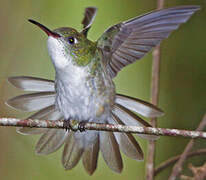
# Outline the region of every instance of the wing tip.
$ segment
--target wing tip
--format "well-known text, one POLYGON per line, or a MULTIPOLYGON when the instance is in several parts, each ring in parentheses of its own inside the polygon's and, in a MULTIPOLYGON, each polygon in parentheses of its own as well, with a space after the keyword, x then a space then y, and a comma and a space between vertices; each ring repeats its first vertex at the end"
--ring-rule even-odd
POLYGON ((181 6, 177 6, 165 8, 158 10, 156 11, 167 10, 186 10, 195 12, 196 11, 201 9, 201 6, 199 5, 179 5, 181 6))
POLYGON ((85 10, 90 9, 94 10, 95 12, 99 9, 95 6, 89 6, 85 8, 85 10))
POLYGON ((199 5, 183 5, 181 6, 177 6, 175 7, 180 7, 181 9, 184 8, 192 9, 197 10, 201 9, 201 6, 199 5))
POLYGON ((136 157, 131 158, 139 162, 143 162, 144 160, 144 154, 142 150, 141 148, 141 150, 136 156, 136 157))
POLYGON ((91 170, 85 168, 86 173, 87 172, 89 176, 92 176, 96 169, 95 167, 95 169, 91 169, 91 170))
POLYGON ((150 103, 137 98, 136 98, 121 94, 116 94, 116 99, 115 101, 117 105, 119 105, 123 106, 123 107, 135 112, 145 117, 150 118, 160 117, 164 115, 165 113, 161 109, 154 105, 150 103), (138 104, 145 108, 142 109, 138 107, 134 108, 133 108, 127 103, 130 102, 138 105, 138 104))
POLYGON ((52 152, 46 151, 44 151, 44 147, 43 149, 40 145, 39 147, 39 140, 35 146, 35 154, 38 155, 47 155, 51 153, 52 152))
POLYGON ((35 154, 38 155, 48 155, 50 153, 46 153, 36 148, 35 149, 35 154))
POLYGON ((71 167, 66 164, 65 164, 62 162, 63 167, 65 171, 70 170, 74 167, 71 167))
POLYGON ((35 149, 35 154, 38 155, 42 155, 40 156, 44 155, 48 155, 54 152, 53 150, 49 151, 46 150, 45 152, 43 148, 43 151, 41 148, 37 147, 38 143, 37 142, 35 149))
POLYGON ((4 102, 6 106, 7 106, 12 109, 20 111, 23 111, 19 109, 12 103, 12 102, 14 98, 12 98, 8 99, 8 100, 4 102))
POLYGON ((16 132, 22 135, 29 135, 29 134, 22 132, 23 127, 17 127, 16 130, 16 132))
POLYGON ((17 127, 16 130, 16 132, 22 135, 27 135, 21 132, 22 127, 17 127))
POLYGON ((122 166, 122 168, 114 172, 116 172, 120 174, 122 172, 123 168, 122 166))
POLYGON ((15 81, 17 78, 17 76, 11 76, 7 78, 8 83, 13 86, 17 88, 18 88, 15 83, 15 81))
POLYGON ((161 108, 156 107, 156 113, 152 113, 147 117, 152 118, 154 118, 161 117, 165 115, 165 112, 160 109, 161 108))
POLYGON ((144 161, 144 154, 141 148, 140 146, 140 148, 137 155, 136 160, 139 161, 144 161))
POLYGON ((14 110, 16 110, 22 112, 31 112, 31 110, 27 109, 26 106, 22 107, 19 107, 18 104, 17 104, 14 102, 12 101, 15 101, 16 97, 12 97, 14 98, 11 98, 6 101, 5 100, 5 105, 14 110))
POLYGON ((121 173, 123 169, 123 165, 117 168, 111 167, 108 167, 115 172, 119 174, 121 173))
POLYGON ((64 161, 66 160, 62 157, 64 156, 62 156, 61 162, 65 171, 70 170, 76 166, 76 164, 74 165, 70 164, 64 161))

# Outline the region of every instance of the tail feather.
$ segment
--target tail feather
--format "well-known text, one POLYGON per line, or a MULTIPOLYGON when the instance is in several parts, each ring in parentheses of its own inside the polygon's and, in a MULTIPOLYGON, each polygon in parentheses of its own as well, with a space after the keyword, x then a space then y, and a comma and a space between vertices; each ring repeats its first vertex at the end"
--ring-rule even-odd
POLYGON ((5 103, 9 106, 15 109, 23 111, 28 111, 28 112, 40 110, 46 107, 53 105, 55 101, 55 93, 53 92, 40 92, 38 93, 26 94, 14 97, 10 99, 5 103))
POLYGON ((21 89, 25 91, 35 91, 39 92, 50 91, 55 91, 54 86, 54 81, 40 78, 35 77, 23 76, 15 76, 13 77, 9 77, 8 79, 9 83, 10 83, 17 88, 21 89))
MULTIPOLYGON (((17 132, 26 135, 39 134, 43 133, 36 145, 35 149, 37 154, 44 155, 57 151, 65 142, 65 144, 62 156, 62 164, 66 170, 72 169, 79 161, 82 156, 82 162, 86 171, 91 175, 96 170, 98 158, 99 150, 101 150, 104 159, 107 165, 114 171, 120 173, 123 168, 123 164, 120 150, 129 157, 138 160, 143 160, 143 153, 140 146, 133 136, 132 134, 122 133, 103 132, 105 131, 98 132, 94 131, 81 133, 77 132, 67 132, 63 130, 56 129, 24 128, 17 128, 17 132)), ((11 77, 8 79, 11 84, 20 89, 27 91, 38 91, 35 93, 22 95, 9 99, 6 104, 11 107, 23 111, 38 111, 38 112, 27 118, 36 119, 58 120, 63 118, 60 112, 54 106, 55 101, 54 82, 49 80, 38 78, 23 76, 19 76, 17 77, 11 77)), ((150 124, 143 120, 131 111, 136 112, 146 117, 156 117, 162 115, 162 111, 153 105, 140 100, 117 94, 116 97, 116 103, 113 108, 111 122, 116 124, 120 124, 142 126, 150 126, 150 124)), ((141 137, 154 140, 158 138, 157 136, 145 135, 138 135, 141 137)))
POLYGON ((47 132, 47 129, 45 128, 32 128, 24 127, 20 127, 16 129, 17 133, 24 135, 37 135, 42 134, 47 132))
POLYGON ((87 174, 92 175, 96 169, 97 165, 99 150, 99 136, 94 143, 85 149, 83 155, 82 160, 85 170, 89 173, 87 174))
POLYGON ((116 94, 116 103, 121 105, 137 113, 138 113, 143 116, 146 117, 152 118, 162 116, 164 114, 162 110, 158 108, 154 105, 139 99, 119 94, 116 94))
MULTIPOLYGON (((115 104, 113 109, 112 112, 115 115, 126 125, 140 126, 143 127, 151 127, 151 125, 142 119, 132 112, 126 108, 120 105, 116 104, 115 104)), ((152 135, 141 134, 137 134, 139 137, 144 138, 150 140, 154 140, 158 139, 158 136, 152 135)))
POLYGON ((64 143, 67 136, 67 132, 65 130, 53 129, 48 129, 47 132, 42 135, 36 145, 35 149, 36 153, 42 155, 46 155, 54 152, 60 148, 63 143, 64 143))
POLYGON ((113 133, 112 132, 108 132, 102 131, 100 133, 99 131, 100 139, 100 148, 104 159, 107 165, 114 171, 118 173, 122 173, 121 172, 123 168, 122 158, 119 150, 119 146, 113 133))
MULTIPOLYGON (((138 143, 135 139, 132 134, 126 133, 121 133, 115 132, 114 134, 120 147, 120 148, 124 154, 133 159, 138 160, 143 160, 143 153, 141 149, 141 148, 138 143)), ((124 124, 116 115, 112 114, 112 119, 114 124, 120 124, 124 125, 124 124)))
POLYGON ((74 132, 70 132, 65 142, 66 142, 64 148, 62 156, 62 163, 65 169, 68 170, 73 168, 79 161, 83 153, 83 149, 84 151, 82 144, 77 141, 74 136, 74 132))
MULTIPOLYGON (((58 110, 55 109, 55 105, 51 105, 51 106, 45 108, 39 111, 31 116, 25 119, 37 119, 42 120, 40 119, 51 120, 55 120, 62 119, 62 115, 60 114, 58 110)), ((39 134, 47 132, 47 129, 45 128, 33 128, 23 127, 19 127, 18 129, 17 127, 17 132, 24 135, 32 135, 39 134)))

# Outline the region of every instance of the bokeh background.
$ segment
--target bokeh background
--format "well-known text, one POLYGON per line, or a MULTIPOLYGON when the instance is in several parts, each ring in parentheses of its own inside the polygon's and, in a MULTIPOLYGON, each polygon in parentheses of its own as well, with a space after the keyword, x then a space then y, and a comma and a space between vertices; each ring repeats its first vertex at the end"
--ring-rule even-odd
MULTIPOLYGON (((147 12, 156 8, 156 0, 103 0, 23 0, 1 0, 0 13, 0 87, 0 116, 24 118, 28 114, 15 111, 4 105, 5 100, 22 92, 10 86, 6 80, 8 76, 25 75, 54 79, 54 70, 48 55, 46 45, 46 35, 32 24, 28 23, 27 19, 32 18, 46 25, 52 29, 63 26, 71 26, 81 31, 81 21, 83 16, 84 8, 88 6, 97 6, 99 10, 92 28, 89 33, 89 38, 95 41, 104 31, 109 26, 147 12)), ((165 112, 165 116, 158 120, 158 126, 168 128, 195 129, 200 121, 206 109, 206 20, 206 0, 165 0, 165 7, 169 7, 179 5, 194 4, 201 5, 201 10, 194 15, 187 23, 183 25, 166 40, 162 44, 162 56, 160 80, 160 101, 159 105, 165 112)), ((86 174, 81 163, 71 171, 65 171, 60 163, 62 149, 48 156, 36 156, 33 150, 39 136, 23 136, 16 133, 15 128, 7 127, 0 127, 0 179, 5 180, 21 180, 48 179, 52 180, 59 179, 77 179, 81 180, 86 179, 105 179, 109 180, 114 179, 144 179, 145 171, 145 162, 137 162, 128 158, 123 155, 124 161, 124 169, 122 174, 113 173, 106 165, 100 155, 97 171, 91 177, 86 174)), ((150 100, 151 71, 152 53, 150 53, 141 60, 129 66, 122 71, 115 80, 117 91, 124 94, 140 98, 144 100, 150 100)), ((157 141, 156 164, 182 152, 189 139, 170 137, 162 137, 157 141)), ((202 165, 206 158, 202 156, 189 160, 195 165, 202 165)), ((157 180, 167 179, 171 169, 167 169, 157 176, 157 180)), ((147 150, 147 141, 139 139, 139 141, 144 151, 146 158, 147 150)), ((205 141, 201 140, 197 140, 194 148, 206 147, 205 141)), ((185 164, 183 173, 191 175, 185 164)))

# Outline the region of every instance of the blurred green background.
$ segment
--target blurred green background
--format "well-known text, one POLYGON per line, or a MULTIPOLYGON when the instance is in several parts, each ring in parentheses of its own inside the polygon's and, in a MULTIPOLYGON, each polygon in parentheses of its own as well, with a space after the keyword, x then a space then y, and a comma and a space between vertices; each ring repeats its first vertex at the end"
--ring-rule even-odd
MULTIPOLYGON (((10 86, 6 80, 8 76, 25 75, 54 79, 54 70, 48 55, 46 45, 46 35, 32 24, 28 23, 27 19, 32 18, 46 25, 52 29, 63 26, 70 26, 80 30, 84 9, 86 6, 97 6, 99 10, 92 28, 89 33, 89 38, 95 41, 104 31, 109 26, 147 12, 156 8, 156 0, 148 0, 146 1, 138 0, 61 0, 57 1, 53 0, 1 0, 0 13, 0 86, 0 116, 15 117, 25 118, 27 114, 12 110, 4 105, 5 100, 22 92, 10 86)), ((165 116, 159 119, 158 126, 161 127, 187 129, 195 129, 200 121, 206 109, 206 26, 206 0, 165 0, 165 7, 169 7, 179 5, 194 4, 201 5, 201 10, 194 15, 187 23, 183 25, 166 40, 162 44, 162 56, 160 80, 160 101, 159 105, 165 112, 165 116)), ((21 180, 48 179, 52 180, 57 179, 77 179, 81 180, 86 179, 105 179, 109 180, 117 178, 120 180, 126 179, 144 179, 145 169, 145 162, 137 162, 124 156, 124 169, 121 175, 112 172, 103 161, 100 155, 97 171, 91 177, 86 174, 81 163, 71 171, 65 171, 60 163, 62 149, 48 156, 37 156, 34 152, 34 147, 38 137, 24 136, 17 134, 14 128, 0 127, 0 175, 2 180, 21 180)), ((117 91, 124 94, 140 98, 146 100, 150 100, 150 92, 151 70, 152 54, 148 53, 141 61, 129 66, 122 71, 115 80, 117 91)), ((189 139, 170 137, 161 137, 157 142, 156 163, 158 164, 172 156, 176 155, 182 152, 189 139)), ((195 165, 201 165, 206 159, 206 157, 191 158, 191 162, 195 165)), ((156 177, 157 180, 167 179, 171 169, 167 169, 156 177)), ((194 148, 206 147, 206 143, 202 140, 197 140, 194 148)), ((144 140, 139 140, 146 157, 147 149, 147 142, 144 140)), ((183 173, 191 175, 185 165, 183 173)))

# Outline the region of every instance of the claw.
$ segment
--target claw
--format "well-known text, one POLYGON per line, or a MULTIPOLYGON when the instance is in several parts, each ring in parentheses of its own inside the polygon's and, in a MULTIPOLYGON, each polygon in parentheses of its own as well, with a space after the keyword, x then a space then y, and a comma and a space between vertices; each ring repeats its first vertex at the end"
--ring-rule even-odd
POLYGON ((78 130, 81 132, 85 131, 85 126, 84 128, 85 122, 80 122, 78 125, 78 130))
POLYGON ((64 120, 63 125, 64 128, 68 133, 70 129, 71 129, 70 126, 70 120, 64 120))
POLYGON ((79 130, 81 132, 85 131, 85 127, 84 126, 85 122, 83 121, 84 122, 80 122, 76 120, 72 120, 68 119, 69 120, 64 120, 63 125, 63 126, 66 131, 73 130, 71 131, 75 131, 79 130))
POLYGON ((67 119, 66 121, 65 119, 63 125, 66 131, 72 130, 73 131, 77 131, 78 130, 78 126, 79 122, 76 120, 67 119))

